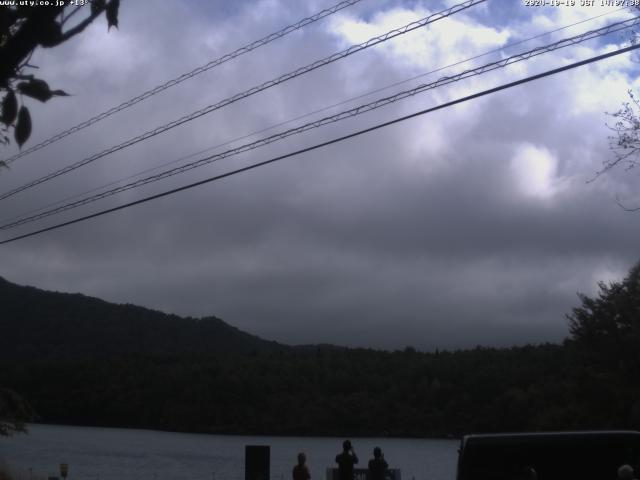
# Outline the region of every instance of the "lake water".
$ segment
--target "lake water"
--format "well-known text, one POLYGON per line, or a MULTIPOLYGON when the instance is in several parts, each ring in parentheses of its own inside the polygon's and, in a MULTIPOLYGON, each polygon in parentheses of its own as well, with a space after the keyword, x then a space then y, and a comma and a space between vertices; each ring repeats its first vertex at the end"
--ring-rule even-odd
MULTIPOLYGON (((271 480, 290 480, 297 453, 303 451, 307 456, 307 461, 313 480, 325 480, 326 468, 334 466, 335 456, 341 449, 343 438, 238 436, 172 433, 158 431, 47 425, 30 425, 28 435, 18 435, 8 438, 0 437, 0 461, 8 465, 17 480, 37 480, 51 476, 59 476, 59 463, 69 463, 69 480, 244 480, 244 445, 271 445, 271 480)), ((360 459, 360 466, 365 468, 375 446, 381 447, 391 468, 401 468, 402 480, 451 480, 455 479, 458 440, 395 439, 383 438, 350 438, 360 459)))

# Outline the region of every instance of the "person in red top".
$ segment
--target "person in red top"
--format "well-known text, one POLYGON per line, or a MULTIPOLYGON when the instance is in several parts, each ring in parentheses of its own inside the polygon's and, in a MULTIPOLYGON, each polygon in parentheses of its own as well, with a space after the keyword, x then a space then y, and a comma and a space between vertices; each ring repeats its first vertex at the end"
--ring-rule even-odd
POLYGON ((294 466, 292 474, 293 480, 310 480, 311 478, 309 470, 305 463, 306 461, 306 455, 302 452, 297 455, 298 465, 294 466))

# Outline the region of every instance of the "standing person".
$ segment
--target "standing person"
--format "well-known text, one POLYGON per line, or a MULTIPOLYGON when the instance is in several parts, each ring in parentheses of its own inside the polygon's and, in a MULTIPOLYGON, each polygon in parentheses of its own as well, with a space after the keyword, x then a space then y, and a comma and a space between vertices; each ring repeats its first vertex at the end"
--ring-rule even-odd
POLYGON ((354 465, 358 463, 358 458, 349 440, 345 440, 343 443, 343 453, 336 455, 336 462, 338 465, 338 480, 354 480, 354 465))
POLYGON ((538 476, 536 470, 531 466, 527 466, 525 467, 524 467, 521 473, 521 478, 524 480, 537 480, 538 476))
POLYGON ((369 474, 369 480, 384 480, 388 469, 388 465, 380 448, 381 447, 375 447, 373 451, 374 459, 369 460, 368 464, 369 474))
POLYGON ((305 463, 306 461, 306 455, 302 452, 297 455, 298 464, 294 466, 292 473, 293 480, 310 480, 311 478, 309 470, 305 463))
POLYGON ((625 465, 620 466, 617 471, 618 479, 621 480, 636 480, 633 467, 627 464, 623 464, 625 465))

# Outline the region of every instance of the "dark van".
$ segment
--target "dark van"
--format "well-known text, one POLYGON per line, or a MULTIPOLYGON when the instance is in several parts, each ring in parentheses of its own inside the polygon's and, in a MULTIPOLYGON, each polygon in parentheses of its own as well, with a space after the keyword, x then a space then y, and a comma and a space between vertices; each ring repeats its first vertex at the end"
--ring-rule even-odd
POLYGON ((628 464, 635 468, 637 473, 640 465, 640 431, 590 431, 588 432, 558 432, 468 435, 462 438, 459 453, 457 475, 457 480, 515 480, 523 478, 522 473, 529 466, 536 471, 538 480, 599 479, 617 479, 617 468, 624 464, 628 464))

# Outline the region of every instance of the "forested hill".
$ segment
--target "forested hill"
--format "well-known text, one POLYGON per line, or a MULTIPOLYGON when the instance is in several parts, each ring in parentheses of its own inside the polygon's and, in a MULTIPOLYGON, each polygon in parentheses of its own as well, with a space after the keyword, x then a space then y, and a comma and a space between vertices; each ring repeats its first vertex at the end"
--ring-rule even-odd
MULTIPOLYGON (((186 319, 127 305, 115 305, 83 296, 47 292, 0 282, 0 391, 16 392, 33 406, 39 420, 46 423, 115 426, 198 432, 354 436, 360 435, 443 436, 485 432, 598 429, 640 429, 640 262, 623 282, 603 285, 597 298, 581 297, 581 304, 568 314, 570 337, 561 345, 538 345, 507 348, 479 348, 463 351, 418 352, 411 348, 394 352, 324 346, 288 347, 264 341, 233 328, 218 319, 186 319)), ((0 398, 0 419, 11 420, 0 398)))
POLYGON ((199 319, 180 317, 128 304, 120 305, 82 295, 46 291, 32 287, 16 285, 0 277, 0 306, 2 312, 0 319, 0 360, 65 360, 111 358, 130 354, 172 356, 188 354, 249 353, 280 350, 286 347, 243 332, 213 316, 199 319))

